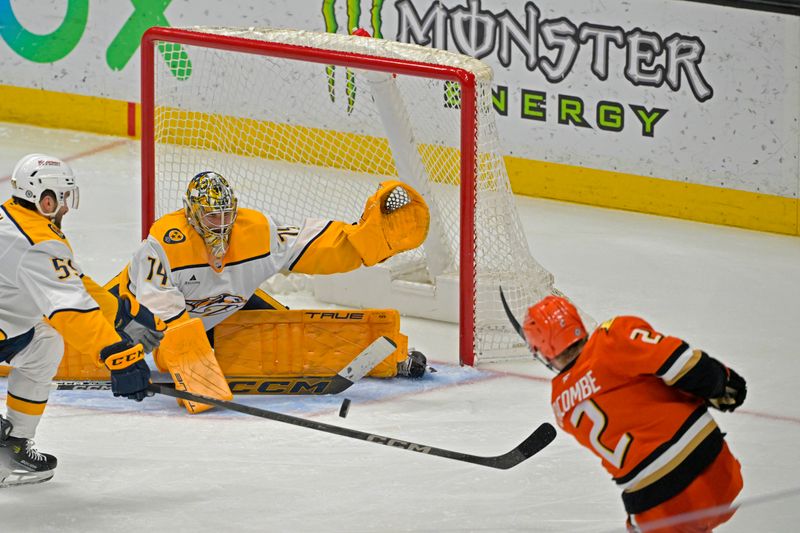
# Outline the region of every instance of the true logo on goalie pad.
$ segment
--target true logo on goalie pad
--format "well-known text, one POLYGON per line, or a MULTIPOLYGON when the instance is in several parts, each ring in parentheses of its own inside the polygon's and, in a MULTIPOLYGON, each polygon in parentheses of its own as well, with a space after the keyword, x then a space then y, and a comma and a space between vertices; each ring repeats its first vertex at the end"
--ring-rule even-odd
POLYGON ((322 319, 345 320, 363 320, 365 317, 365 313, 361 312, 320 312, 314 311, 312 312, 306 312, 305 315, 312 319, 322 319))
POLYGON ((179 229, 175 228, 171 228, 164 234, 163 241, 167 244, 175 244, 180 243, 186 240, 185 236, 179 229))

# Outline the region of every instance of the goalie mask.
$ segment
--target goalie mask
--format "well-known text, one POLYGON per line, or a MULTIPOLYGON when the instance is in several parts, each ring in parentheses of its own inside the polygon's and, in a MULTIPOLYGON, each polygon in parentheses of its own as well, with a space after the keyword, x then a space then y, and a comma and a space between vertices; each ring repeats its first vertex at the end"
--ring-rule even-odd
POLYGON ((183 201, 187 218, 192 227, 196 230, 203 239, 210 254, 216 261, 219 266, 228 249, 230 236, 237 213, 238 200, 235 196, 232 188, 224 177, 214 172, 206 171, 198 174, 190 181, 183 201))
POLYGON ((54 219, 61 208, 65 206, 77 210, 79 202, 79 190, 73 172, 67 164, 57 158, 41 154, 29 154, 20 159, 14 168, 11 177, 12 197, 33 203, 39 213, 50 219, 54 219), (45 191, 50 191, 54 193, 56 201, 56 207, 50 212, 44 212, 40 203, 41 198, 45 191))

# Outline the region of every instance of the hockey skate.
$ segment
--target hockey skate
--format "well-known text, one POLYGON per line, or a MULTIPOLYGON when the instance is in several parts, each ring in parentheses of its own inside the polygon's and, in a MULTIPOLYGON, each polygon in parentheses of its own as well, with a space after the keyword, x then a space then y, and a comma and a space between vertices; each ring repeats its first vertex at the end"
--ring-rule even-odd
POLYGON ((0 488, 19 485, 41 483, 52 478, 57 464, 57 459, 52 455, 38 452, 34 447, 33 441, 29 439, 9 436, 13 425, 0 415, 0 488))
POLYGON ((415 379, 422 378, 427 369, 433 372, 436 370, 427 368, 427 360, 424 354, 416 350, 410 349, 407 359, 397 364, 397 376, 415 379))

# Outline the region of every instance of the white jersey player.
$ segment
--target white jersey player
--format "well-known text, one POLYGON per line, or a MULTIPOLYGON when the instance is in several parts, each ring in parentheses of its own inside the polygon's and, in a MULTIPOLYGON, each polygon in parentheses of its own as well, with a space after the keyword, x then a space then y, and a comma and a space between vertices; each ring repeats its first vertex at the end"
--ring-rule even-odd
MULTIPOLYGON (((188 185, 183 209, 165 215, 157 220, 128 265, 107 287, 113 293, 134 296, 170 325, 193 318, 200 318, 207 331, 240 309, 285 309, 282 305, 258 288, 264 281, 281 271, 311 274, 326 274, 350 271, 363 265, 373 265, 399 252, 419 246, 428 232, 428 212, 423 199, 414 191, 401 190, 406 205, 414 203, 414 209, 392 221, 392 230, 386 228, 388 216, 381 208, 380 200, 386 200, 400 183, 396 181, 382 185, 358 224, 320 219, 308 219, 302 227, 280 226, 270 217, 252 209, 240 208, 233 190, 224 177, 214 172, 198 173, 188 185)), ((415 351, 418 365, 404 370, 416 376, 425 370, 424 356, 415 351)))
POLYGON ((70 245, 61 229, 62 218, 70 208, 78 208, 79 190, 72 171, 62 160, 40 154, 32 154, 20 159, 12 174, 12 198, 0 206, 0 361, 12 366, 8 379, 7 402, 7 418, 0 417, 0 486, 40 482, 51 478, 57 463, 56 457, 36 451, 32 440, 48 399, 51 380, 63 355, 65 341, 95 355, 97 365, 105 363, 111 371, 114 394, 141 400, 149 381, 149 371, 142 360, 143 345, 134 342, 128 334, 131 328, 152 349, 163 334, 154 330, 165 329, 147 310, 128 300, 116 312, 120 334, 99 309, 96 298, 115 299, 82 272, 75 259, 70 245), (153 334, 143 335, 149 322, 153 334), (134 314, 141 324, 130 323, 134 314))

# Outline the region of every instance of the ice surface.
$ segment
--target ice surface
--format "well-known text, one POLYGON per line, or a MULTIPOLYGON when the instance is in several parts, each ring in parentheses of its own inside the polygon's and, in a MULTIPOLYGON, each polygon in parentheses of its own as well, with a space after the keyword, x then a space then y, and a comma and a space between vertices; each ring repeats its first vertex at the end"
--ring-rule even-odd
MULTIPOLYGON (((569 532, 623 531, 624 514, 617 490, 595 458, 562 433, 540 454, 510 471, 500 471, 408 452, 219 410, 192 417, 167 397, 150 398, 140 404, 112 398, 109 392, 54 392, 36 438, 40 448, 60 458, 56 477, 43 485, 0 490, 0 532, 283 531, 372 532, 514 531, 569 532)), ((715 414, 744 470, 744 500, 800 485, 800 410, 797 399, 800 364, 797 351, 800 316, 800 241, 796 238, 521 197, 518 202, 534 256, 556 276, 557 285, 599 320, 618 314, 637 314, 649 320, 657 329, 683 338, 736 368, 750 383, 747 404, 734 414, 715 414)), ((353 428, 480 455, 494 455, 510 450, 542 421, 552 421, 546 370, 531 360, 469 368, 457 367, 456 326, 404 317, 402 329, 440 371, 418 382, 365 380, 346 392, 352 403, 347 419, 337 417, 342 397, 237 397, 244 403, 353 428)), ((102 284, 121 269, 139 241, 139 143, 115 138, 0 123, 0 198, 9 196, 8 175, 19 157, 38 150, 68 159, 80 178, 81 207, 66 217, 64 227, 84 271, 102 284)), ((791 532, 800 530, 800 498, 795 497, 742 508, 722 532, 791 532)), ((290 306, 319 306, 301 293, 286 300, 290 306)), ((0 379, 0 401, 5 395, 5 380, 0 379)))

